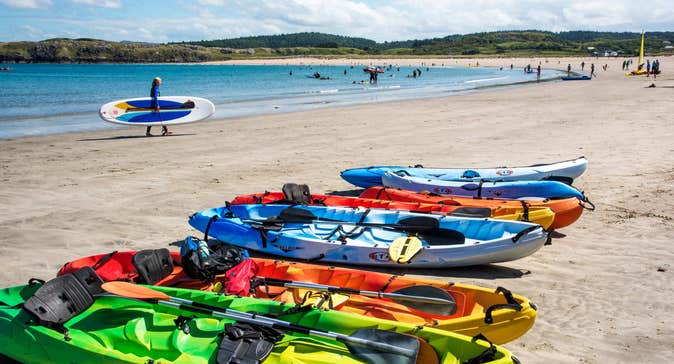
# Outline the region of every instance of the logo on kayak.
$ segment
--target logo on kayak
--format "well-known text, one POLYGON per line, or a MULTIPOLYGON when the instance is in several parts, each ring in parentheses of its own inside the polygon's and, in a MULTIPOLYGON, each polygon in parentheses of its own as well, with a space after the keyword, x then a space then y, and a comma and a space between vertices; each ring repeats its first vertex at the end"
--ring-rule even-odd
POLYGON ((508 176, 512 174, 513 172, 513 170, 511 169, 501 169, 496 171, 496 174, 500 176, 508 176))
POLYGON ((298 250, 302 249, 302 247, 286 245, 280 245, 274 244, 275 247, 281 250, 286 253, 291 251, 298 250))
POLYGON ((450 188, 442 187, 437 187, 433 188, 433 193, 440 194, 451 194, 452 190, 450 188))
POLYGON ((390 260, 389 255, 387 252, 373 252, 369 254, 369 258, 373 260, 382 262, 386 262, 390 260))

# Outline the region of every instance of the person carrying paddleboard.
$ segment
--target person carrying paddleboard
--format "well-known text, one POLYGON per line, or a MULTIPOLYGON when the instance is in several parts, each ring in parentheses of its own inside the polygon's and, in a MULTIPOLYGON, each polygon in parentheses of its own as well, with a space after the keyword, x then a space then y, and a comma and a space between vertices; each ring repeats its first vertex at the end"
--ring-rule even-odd
MULTIPOLYGON (((151 89, 150 93, 151 101, 151 106, 157 113, 161 110, 159 105, 158 98, 160 95, 160 91, 159 87, 162 82, 161 78, 155 77, 153 80, 151 89)), ((165 125, 162 125, 162 135, 166 136, 170 134, 170 133, 165 125)), ((146 136, 153 136, 151 133, 151 126, 148 126, 146 130, 146 136)))

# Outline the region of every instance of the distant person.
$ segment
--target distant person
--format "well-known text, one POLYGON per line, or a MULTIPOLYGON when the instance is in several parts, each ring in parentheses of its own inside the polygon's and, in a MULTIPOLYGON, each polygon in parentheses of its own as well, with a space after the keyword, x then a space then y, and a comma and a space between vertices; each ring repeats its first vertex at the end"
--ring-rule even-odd
POLYGON ((413 78, 417 78, 417 71, 415 70, 413 70, 412 76, 413 78))
POLYGON ((581 63, 581 71, 585 70, 584 69, 585 63, 584 61, 582 62, 581 63))
POLYGON ((537 67, 537 81, 540 81, 541 73, 541 67, 540 63, 537 67))
POLYGON ((375 79, 376 75, 375 77, 376 72, 370 71, 369 74, 369 82, 372 84, 376 82, 375 79))
POLYGON ((290 70, 289 73, 290 76, 294 75, 293 74, 292 70, 290 70))
POLYGON ((569 76, 571 71, 571 64, 568 64, 567 69, 567 76, 569 76))
POLYGON ((317 79, 320 79, 321 77, 320 73, 318 72, 314 72, 313 77, 317 79))
MULTIPOLYGON (((150 108, 156 112, 160 112, 160 107, 158 99, 160 96, 160 90, 159 86, 161 85, 162 81, 160 77, 155 77, 153 80, 151 89, 150 94, 151 101, 150 102, 150 108)), ((162 135, 165 136, 171 134, 165 125, 162 125, 162 135)), ((150 137, 154 135, 151 134, 151 126, 148 126, 146 130, 146 136, 150 137)))
POLYGON ((347 71, 348 70, 344 69, 343 74, 346 75, 347 75, 347 71))
POLYGON ((510 69, 513 70, 513 65, 511 62, 510 69))
POLYGON ((595 72, 594 74, 595 68, 595 66, 593 62, 591 65, 591 71, 590 75, 592 76, 596 76, 595 72))
POLYGON ((647 72, 646 74, 648 78, 651 70, 651 65, 650 60, 647 60, 646 67, 647 72))
POLYGON ((422 73, 421 69, 417 68, 418 77, 420 77, 422 73))

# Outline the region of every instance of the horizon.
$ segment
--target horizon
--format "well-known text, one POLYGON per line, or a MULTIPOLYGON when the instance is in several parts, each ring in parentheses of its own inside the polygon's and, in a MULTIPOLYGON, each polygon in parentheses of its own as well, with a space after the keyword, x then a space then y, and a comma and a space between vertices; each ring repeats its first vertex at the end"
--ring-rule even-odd
POLYGON ((357 1, 321 0, 295 0, 278 4, 271 1, 257 1, 254 6, 239 0, 198 0, 195 4, 179 0, 163 1, 153 0, 135 4, 127 0, 0 0, 0 17, 4 20, 0 26, 0 42, 37 41, 55 38, 88 38, 112 41, 126 41, 156 43, 183 42, 313 32, 370 39, 379 43, 501 31, 539 30, 556 33, 568 31, 628 32, 640 33, 643 29, 647 32, 670 31, 674 28, 674 10, 666 1, 651 1, 651 10, 639 14, 640 7, 628 1, 613 2, 602 0, 588 4, 575 0, 559 4, 553 2, 525 1, 424 1, 399 0, 391 2, 380 0, 357 1))

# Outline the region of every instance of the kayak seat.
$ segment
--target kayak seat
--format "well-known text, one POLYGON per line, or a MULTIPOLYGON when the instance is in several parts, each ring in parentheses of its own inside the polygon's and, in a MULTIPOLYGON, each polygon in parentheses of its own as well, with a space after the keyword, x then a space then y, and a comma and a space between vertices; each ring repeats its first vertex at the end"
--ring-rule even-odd
POLYGON ((94 295, 102 292, 101 286, 103 282, 91 267, 83 267, 77 271, 57 277, 43 284, 40 288, 36 290, 34 295, 25 301, 23 308, 36 318, 37 324, 53 328, 61 328, 64 323, 83 312, 94 303, 94 295))
POLYGON ((310 191, 308 185, 304 184, 287 183, 282 186, 282 191, 286 200, 289 202, 297 204, 306 205, 311 204, 311 196, 310 191))
POLYGON ((173 271, 173 261, 167 248, 161 248, 163 249, 149 250, 143 250, 136 253, 132 258, 132 262, 137 271, 139 276, 137 279, 138 283, 150 284, 151 285, 156 283, 170 275, 173 271))

